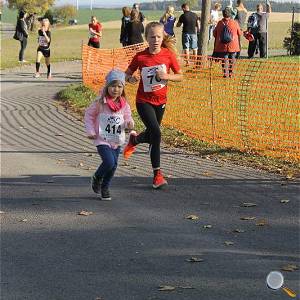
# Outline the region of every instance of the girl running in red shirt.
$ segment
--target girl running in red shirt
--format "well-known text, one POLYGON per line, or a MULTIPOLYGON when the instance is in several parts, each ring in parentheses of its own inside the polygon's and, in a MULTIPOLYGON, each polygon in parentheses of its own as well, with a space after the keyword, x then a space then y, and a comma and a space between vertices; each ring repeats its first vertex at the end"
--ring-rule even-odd
POLYGON ((146 26, 145 35, 149 47, 143 51, 136 54, 126 71, 126 80, 131 83, 135 83, 139 80, 135 77, 131 75, 139 68, 141 76, 136 97, 136 106, 140 117, 147 129, 138 135, 134 132, 130 133, 129 141, 124 150, 124 157, 128 159, 135 150, 137 144, 142 143, 150 143, 150 152, 151 162, 154 174, 153 184, 153 188, 157 189, 167 184, 160 170, 160 151, 161 135, 160 126, 166 106, 167 98, 167 84, 169 80, 174 81, 181 81, 182 77, 181 70, 176 57, 174 45, 170 37, 164 36, 164 25, 158 22, 151 22, 146 26), (174 74, 169 73, 171 68, 174 74))

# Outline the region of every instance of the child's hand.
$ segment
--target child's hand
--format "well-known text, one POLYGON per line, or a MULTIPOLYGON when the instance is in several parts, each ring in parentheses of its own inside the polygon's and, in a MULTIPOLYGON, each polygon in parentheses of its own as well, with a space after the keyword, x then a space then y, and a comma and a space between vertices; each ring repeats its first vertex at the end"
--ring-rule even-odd
POLYGON ((162 80, 168 80, 169 78, 169 74, 163 71, 156 71, 156 74, 157 78, 161 79, 162 80))
POLYGON ((134 84, 138 82, 138 79, 134 76, 128 76, 127 79, 128 82, 132 84, 134 84))
POLYGON ((134 127, 134 125, 132 121, 128 121, 126 125, 126 128, 129 129, 133 129, 134 127))
POLYGON ((88 135, 88 139, 93 139, 91 140, 96 139, 96 135, 88 135))

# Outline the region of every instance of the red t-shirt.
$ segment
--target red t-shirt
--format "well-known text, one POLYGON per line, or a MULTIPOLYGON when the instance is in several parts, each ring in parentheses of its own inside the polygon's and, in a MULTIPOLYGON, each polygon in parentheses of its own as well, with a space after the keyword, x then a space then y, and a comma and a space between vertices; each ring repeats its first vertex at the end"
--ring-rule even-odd
MULTIPOLYGON (((99 23, 95 23, 97 24, 90 23, 89 26, 89 28, 91 28, 98 33, 100 33, 102 29, 102 25, 99 23)), ((100 37, 96 35, 90 35, 89 41, 94 42, 98 42, 100 41, 100 37)))
POLYGON ((162 70, 168 73, 170 72, 170 68, 176 74, 180 72, 180 67, 176 58, 176 55, 167 48, 161 48, 160 52, 156 54, 149 54, 149 47, 143 51, 136 54, 133 59, 128 68, 134 73, 138 68, 141 73, 141 77, 137 93, 136 98, 137 103, 142 103, 146 102, 155 105, 161 105, 166 103, 167 99, 167 81, 163 80, 159 80, 155 75, 157 70, 162 70))

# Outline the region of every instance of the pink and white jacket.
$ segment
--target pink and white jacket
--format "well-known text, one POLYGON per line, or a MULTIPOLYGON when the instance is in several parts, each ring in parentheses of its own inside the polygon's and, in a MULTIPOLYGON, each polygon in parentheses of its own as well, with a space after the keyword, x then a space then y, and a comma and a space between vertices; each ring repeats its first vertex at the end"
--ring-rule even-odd
POLYGON ((129 105, 126 100, 126 105, 119 110, 120 111, 115 112, 110 109, 106 102, 106 100, 104 97, 104 103, 100 103, 97 96, 95 101, 86 109, 84 119, 85 126, 86 132, 88 136, 92 135, 96 135, 96 139, 93 140, 95 146, 102 145, 107 145, 115 149, 121 145, 115 143, 106 141, 99 135, 99 131, 100 115, 103 114, 109 114, 113 116, 116 115, 122 115, 124 119, 125 125, 129 122, 133 122, 131 123, 134 124, 134 120, 132 119, 131 110, 129 105))

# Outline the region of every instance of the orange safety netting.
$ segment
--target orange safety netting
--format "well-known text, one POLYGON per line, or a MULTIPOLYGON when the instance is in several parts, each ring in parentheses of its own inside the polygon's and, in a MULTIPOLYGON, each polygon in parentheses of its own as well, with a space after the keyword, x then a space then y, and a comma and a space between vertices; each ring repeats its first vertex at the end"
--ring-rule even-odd
MULTIPOLYGON (((163 120, 163 124, 177 129, 194 138, 208 142, 212 142, 221 146, 237 148, 243 151, 248 150, 255 151, 264 155, 298 161, 300 157, 300 95, 299 64, 287 62, 273 62, 265 60, 237 60, 233 67, 233 76, 229 78, 223 78, 222 64, 224 60, 207 57, 195 57, 191 59, 189 66, 185 66, 186 62, 184 57, 180 55, 179 59, 183 70, 184 78, 182 82, 169 82, 167 110, 163 120)), ((97 91, 104 85, 106 75, 113 67, 125 71, 136 52, 147 48, 146 43, 118 49, 95 49, 83 44, 82 51, 82 67, 83 83, 97 91)), ((137 85, 126 84, 126 92, 131 103, 131 107, 134 108, 137 85)))

